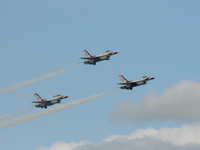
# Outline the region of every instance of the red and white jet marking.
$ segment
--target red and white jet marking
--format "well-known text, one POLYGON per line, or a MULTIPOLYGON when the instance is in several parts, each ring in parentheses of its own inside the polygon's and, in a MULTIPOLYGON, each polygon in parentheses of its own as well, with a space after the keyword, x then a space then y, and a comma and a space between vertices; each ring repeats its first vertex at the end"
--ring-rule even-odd
POLYGON ((86 61, 84 61, 84 64, 96 65, 96 61, 97 62, 105 60, 110 60, 110 56, 113 55, 117 54, 119 52, 114 52, 109 50, 102 54, 97 56, 92 56, 87 50, 83 50, 84 53, 86 57, 82 57, 79 59, 86 59, 86 61))
POLYGON ((137 80, 133 81, 129 81, 123 76, 121 75, 119 76, 122 82, 123 83, 118 83, 119 85, 123 85, 119 88, 124 89, 130 90, 128 89, 132 90, 132 88, 138 86, 143 85, 147 83, 147 81, 155 79, 154 77, 143 76, 143 77, 137 80))
POLYGON ((35 107, 47 108, 47 106, 49 106, 53 105, 57 103, 60 103, 62 99, 68 98, 68 96, 64 96, 59 94, 54 96, 50 99, 43 99, 36 93, 34 94, 37 100, 38 101, 32 101, 32 103, 38 103, 40 104, 36 104, 35 107))

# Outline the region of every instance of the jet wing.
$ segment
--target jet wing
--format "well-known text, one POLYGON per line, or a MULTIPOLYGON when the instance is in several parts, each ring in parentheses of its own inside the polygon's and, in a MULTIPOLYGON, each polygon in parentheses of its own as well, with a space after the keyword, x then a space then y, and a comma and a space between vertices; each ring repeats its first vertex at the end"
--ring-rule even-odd
POLYGON ((117 83, 120 85, 130 85, 134 86, 137 85, 137 82, 127 82, 125 83, 117 83))
POLYGON ((45 103, 47 101, 32 101, 32 103, 45 103))
POLYGON ((48 101, 32 101, 32 103, 46 103, 50 101, 48 101))
POLYGON ((95 57, 97 56, 93 57, 82 57, 79 59, 95 59, 100 57, 95 57))
POLYGON ((135 84, 138 82, 136 81, 127 81, 129 82, 121 83, 117 83, 120 85, 135 84))
POLYGON ((130 83, 128 83, 116 83, 119 85, 126 85, 130 83))
POLYGON ((52 100, 46 100, 44 101, 32 101, 32 103, 48 103, 52 100))

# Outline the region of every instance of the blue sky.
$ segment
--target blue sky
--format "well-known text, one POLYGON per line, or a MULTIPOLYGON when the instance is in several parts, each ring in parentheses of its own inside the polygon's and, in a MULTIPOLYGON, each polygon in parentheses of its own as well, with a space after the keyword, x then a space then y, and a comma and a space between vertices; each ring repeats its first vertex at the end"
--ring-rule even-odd
MULTIPOLYGON (((185 87, 189 87, 197 89, 200 79, 198 66, 200 51, 199 53, 200 23, 199 16, 200 12, 199 8, 200 2, 196 0, 190 1, 181 0, 169 1, 144 0, 140 1, 130 0, 121 1, 117 0, 107 0, 96 1, 92 0, 54 1, 50 0, 46 1, 27 1, 23 0, 19 1, 12 1, 0 0, 0 38, 1 42, 0 46, 1 82, 0 87, 1 89, 62 69, 74 66, 81 62, 79 58, 83 56, 82 50, 86 49, 93 55, 101 54, 107 50, 111 50, 119 52, 117 55, 111 56, 113 60, 109 61, 99 62, 96 66, 82 65, 62 74, 20 89, 19 90, 1 95, 1 107, 0 116, 29 108, 32 104, 29 102, 35 100, 34 93, 38 93, 44 98, 50 98, 54 95, 61 94, 70 96, 64 102, 76 100, 115 89, 120 81, 118 76, 122 74, 129 80, 135 80, 144 75, 153 76, 157 78, 146 85, 135 88, 131 91, 124 90, 120 90, 92 101, 49 115, 0 130, 0 148, 6 150, 18 149, 23 150, 31 149, 35 150, 42 146, 45 147, 50 147, 56 142, 61 141, 68 143, 73 142, 88 141, 97 143, 112 135, 129 135, 139 129, 143 129, 152 128, 159 131, 164 127, 173 128, 177 127, 181 129, 186 124, 192 128, 197 125, 192 123, 198 123, 198 117, 191 119, 186 115, 185 119, 165 117, 161 115, 161 120, 155 117, 146 120, 138 121, 131 117, 127 117, 127 112, 120 112, 127 118, 119 121, 120 123, 113 122, 112 113, 120 108, 118 104, 123 103, 126 111, 126 101, 135 102, 139 104, 148 99, 148 95, 153 93, 155 99, 166 101, 170 99, 169 112, 172 106, 178 106, 170 102, 178 99, 182 100, 181 96, 176 88, 185 87), (165 91, 172 89, 172 85, 177 85, 174 90, 178 97, 173 97, 173 92, 165 91), (183 80, 189 82, 180 82, 183 80)), ((193 95, 197 94, 195 98, 186 97, 185 103, 191 100, 198 98, 198 89, 194 94, 190 88, 187 95, 193 95)), ((34 108, 13 118, 40 111, 40 109, 34 108)), ((200 141, 195 141, 198 145, 189 149, 199 148, 200 141)), ((145 112, 146 107, 141 109, 145 112)), ((160 114, 161 109, 157 109, 160 114)))

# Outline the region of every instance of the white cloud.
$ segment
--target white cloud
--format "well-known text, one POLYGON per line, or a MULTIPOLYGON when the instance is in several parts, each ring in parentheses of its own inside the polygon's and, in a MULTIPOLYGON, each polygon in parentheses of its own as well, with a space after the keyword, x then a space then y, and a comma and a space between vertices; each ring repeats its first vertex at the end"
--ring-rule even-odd
MULTIPOLYGON (((174 127, 172 128, 164 127, 158 130, 153 128, 141 129, 137 130, 129 135, 112 135, 102 140, 98 143, 94 143, 89 141, 83 141, 76 143, 57 142, 50 147, 39 147, 37 150, 99 150, 134 150, 132 149, 141 150, 161 150, 200 150, 200 123, 195 123, 193 124, 185 124, 180 127, 174 127)), ((200 103, 200 83, 193 81, 181 81, 165 91, 162 95, 158 96, 154 94, 149 94, 145 96, 141 103, 137 102, 133 102, 126 100, 121 102, 115 106, 111 112, 112 118, 119 120, 125 118, 127 118, 133 121, 165 120, 200 120, 200 108, 199 110, 200 103)))
POLYGON ((200 120, 200 83, 193 81, 184 80, 179 83, 175 84, 164 92, 161 96, 157 96, 154 94, 147 94, 143 99, 141 102, 135 102, 128 100, 124 100, 120 102, 117 103, 113 108, 110 113, 110 118, 112 122, 116 123, 122 121, 126 119, 133 121, 138 121, 163 120, 175 120, 179 121, 186 120, 192 121, 190 120, 200 120))
POLYGON ((125 136, 126 135, 112 135, 103 140, 98 143, 95 143, 87 141, 82 141, 78 143, 57 142, 50 147, 49 148, 45 147, 40 147, 36 149, 39 150, 92 150, 113 150, 111 149, 120 150, 131 150, 135 149, 144 150, 148 149, 149 150, 161 150, 159 149, 166 150, 199 150, 200 148, 200 123, 196 123, 191 125, 187 124, 188 125, 182 125, 181 127, 177 128, 178 127, 170 128, 162 128, 158 130, 157 130, 153 128, 141 129, 137 130, 129 135, 125 136))
POLYGON ((89 145, 93 143, 92 142, 84 141, 82 141, 78 143, 73 143, 75 142, 67 143, 62 141, 58 141, 60 142, 57 142, 50 147, 51 148, 41 147, 37 148, 37 150, 72 150, 78 148, 76 147, 81 147, 85 145, 89 145))

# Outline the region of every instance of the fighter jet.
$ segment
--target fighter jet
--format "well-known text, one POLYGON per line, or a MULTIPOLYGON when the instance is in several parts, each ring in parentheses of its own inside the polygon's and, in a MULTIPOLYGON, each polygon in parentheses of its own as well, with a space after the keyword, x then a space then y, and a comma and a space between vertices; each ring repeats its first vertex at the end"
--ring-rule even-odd
POLYGON ((86 61, 84 61, 84 64, 96 65, 96 61, 97 62, 105 60, 111 60, 109 59, 111 55, 117 54, 119 52, 114 52, 109 50, 102 54, 97 56, 92 56, 87 50, 83 50, 84 53, 86 57, 82 57, 79 59, 86 59, 86 61))
POLYGON ((119 76, 122 82, 123 83, 118 83, 119 85, 123 85, 119 88, 123 89, 132 90, 132 88, 138 86, 143 85, 147 83, 147 81, 155 79, 154 77, 143 76, 143 77, 137 80, 133 81, 129 81, 123 76, 121 75, 119 76))
POLYGON ((40 107, 41 108, 47 108, 47 106, 49 106, 53 105, 57 103, 60 103, 62 99, 68 98, 68 96, 64 96, 59 94, 54 96, 50 99, 43 99, 36 93, 34 94, 37 100, 38 101, 32 101, 32 103, 39 103, 34 106, 38 108, 40 107))

